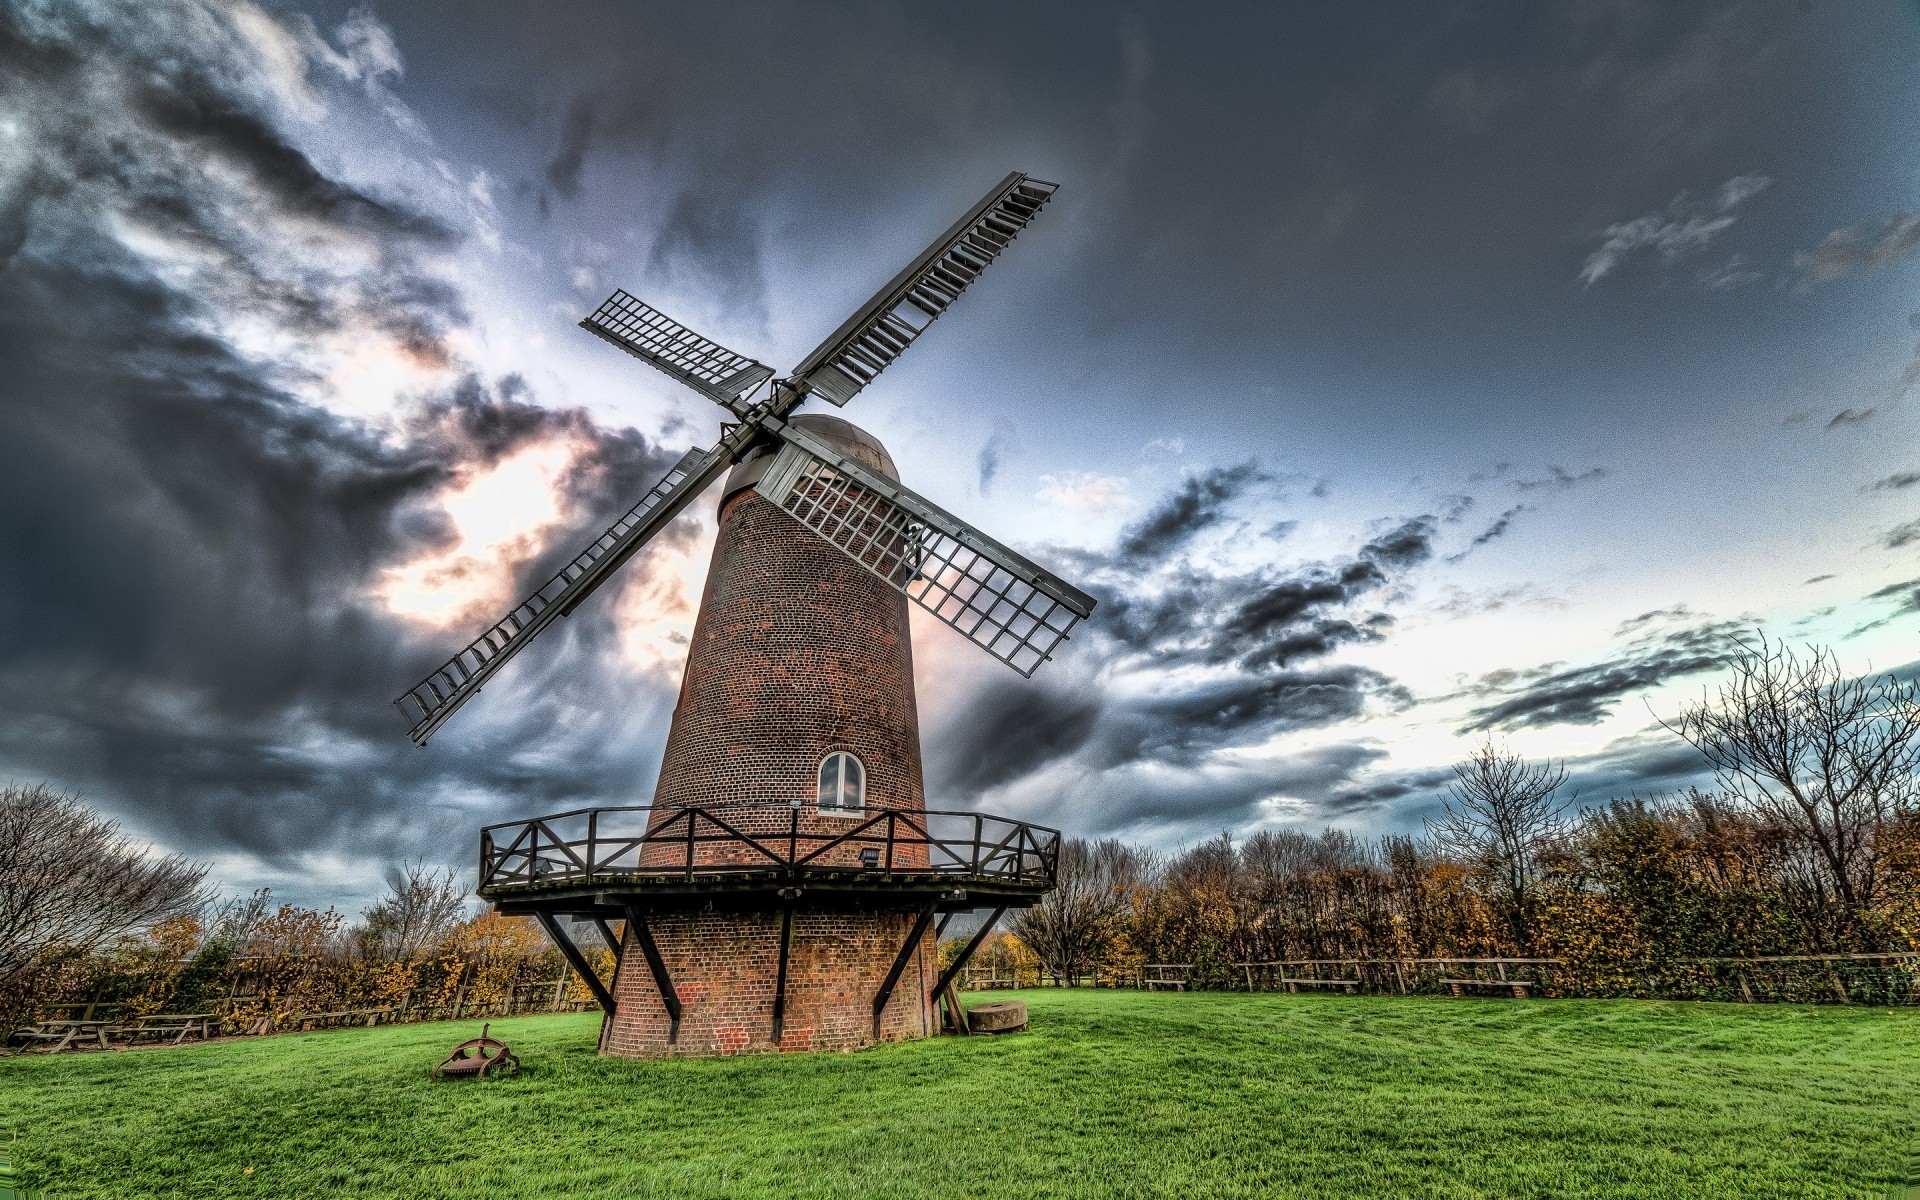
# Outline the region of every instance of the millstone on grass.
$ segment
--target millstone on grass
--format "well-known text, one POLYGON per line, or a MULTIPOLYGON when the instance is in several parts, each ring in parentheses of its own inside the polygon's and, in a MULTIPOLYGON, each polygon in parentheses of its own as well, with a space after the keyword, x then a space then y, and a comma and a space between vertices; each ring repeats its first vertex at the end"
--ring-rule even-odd
POLYGON ((977 1004, 967 1009, 968 1027, 972 1033, 1000 1033, 1024 1030, 1028 1023, 1027 1005, 1021 1001, 1000 1001, 977 1004))

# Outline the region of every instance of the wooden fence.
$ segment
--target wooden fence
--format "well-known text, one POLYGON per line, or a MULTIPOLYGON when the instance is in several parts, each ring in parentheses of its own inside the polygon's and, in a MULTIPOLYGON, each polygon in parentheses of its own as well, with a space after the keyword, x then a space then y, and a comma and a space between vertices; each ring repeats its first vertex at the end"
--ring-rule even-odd
POLYGON ((1446 994, 1459 990, 1497 993, 1503 984, 1521 983, 1528 994, 1563 997, 1627 997, 1745 1002, 1842 1003, 1900 1006, 1920 1005, 1920 952, 1874 955, 1816 955, 1683 959, 1657 963, 1575 964, 1556 958, 1441 958, 1293 960, 1200 965, 1191 963, 1099 964, 1084 972, 1057 976, 1042 968, 968 967, 959 984, 965 990, 1090 986, 1166 990, 1200 989, 1260 991, 1328 990, 1380 994, 1446 994))

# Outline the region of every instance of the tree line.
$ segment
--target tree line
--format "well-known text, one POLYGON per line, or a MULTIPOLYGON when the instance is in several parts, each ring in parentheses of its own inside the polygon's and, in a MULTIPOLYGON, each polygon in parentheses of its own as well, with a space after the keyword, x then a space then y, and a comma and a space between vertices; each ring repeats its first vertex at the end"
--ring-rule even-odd
MULTIPOLYGON (((1163 853, 1109 839, 1063 843, 1057 889, 1010 921, 1012 938, 989 944, 980 962, 1024 956, 1063 983, 1087 976, 1100 964, 1190 963, 1196 985, 1229 983, 1235 963, 1495 957, 1560 959, 1565 986, 1589 994, 1647 994, 1650 963, 1920 951, 1920 684, 1889 675, 1849 677, 1829 652, 1756 642, 1731 659, 1726 682, 1666 724, 1711 766, 1716 785, 1667 796, 1630 796, 1582 808, 1567 791, 1566 769, 1484 745, 1455 767, 1437 814, 1420 834, 1362 838, 1347 831, 1266 830, 1163 853)), ((275 901, 270 892, 215 902, 203 863, 146 852, 74 796, 18 785, 0 788, 0 1020, 63 1000, 118 1003, 131 1013, 222 1010, 238 1028, 270 1028, 296 1014, 394 1006, 421 1014, 509 1007, 527 992, 566 982, 561 957, 531 919, 474 912, 452 871, 409 863, 389 873, 386 895, 355 919, 275 901)), ((612 955, 586 938, 583 946, 605 975, 612 955)), ((587 999, 576 979, 565 998, 587 999)))
POLYGON ((1849 677, 1829 652, 1755 641, 1732 658, 1726 682, 1665 725, 1701 753, 1715 785, 1662 796, 1629 796, 1582 808, 1568 791, 1566 769, 1484 745, 1456 767, 1437 814, 1420 834, 1365 838, 1343 831, 1266 830, 1241 840, 1225 835, 1167 855, 1113 840, 1071 840, 1062 845, 1059 888, 1009 922, 1018 945, 997 952, 1028 952, 1059 982, 1086 976, 1098 964, 1187 963, 1199 984, 1228 982, 1232 963, 1312 960, 1507 957, 1560 959, 1568 987, 1594 995, 1642 991, 1647 966, 1695 960, 1908 952, 1920 945, 1920 685, 1890 675, 1849 677))
MULTIPOLYGON (((411 862, 388 871, 385 895, 352 921, 339 912, 277 902, 269 890, 217 901, 206 883, 207 867, 180 856, 146 853, 76 797, 41 786, 0 787, 0 1025, 10 1028, 57 1004, 108 1004, 127 1017, 163 1012, 218 1012, 232 1030, 268 1031, 308 1014, 391 1008, 403 1019, 586 1000, 588 994, 533 919, 474 911, 453 870, 411 862)), ((605 972, 611 952, 588 951, 605 972)))

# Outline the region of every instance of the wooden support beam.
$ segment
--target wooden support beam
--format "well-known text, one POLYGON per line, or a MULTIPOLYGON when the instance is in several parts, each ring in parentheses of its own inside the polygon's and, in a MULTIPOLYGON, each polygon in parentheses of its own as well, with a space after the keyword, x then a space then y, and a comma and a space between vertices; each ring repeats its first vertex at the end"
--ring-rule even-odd
POLYGON ((581 977, 605 1013, 610 1016, 615 1012, 616 1004, 614 998, 579 948, 563 930, 552 914, 542 911, 534 914, 551 939, 560 950, 564 958, 581 977))
MULTIPOLYGON (((953 995, 950 990, 952 983, 990 933, 1007 908, 1003 905, 995 910, 975 933, 956 958, 941 975, 933 990, 933 997, 936 1001, 943 992, 953 995)), ((960 1018, 964 1023, 964 1014, 960 1018)))
POLYGON ((773 1044, 777 1049, 783 1037, 786 999, 786 987, 794 913, 790 905, 780 911, 780 931, 775 991, 773 1001, 773 1044))
POLYGON ((879 1039, 883 1012, 912 954, 932 922, 936 901, 930 900, 920 912, 905 942, 898 953, 873 1002, 873 1037, 879 1039))
POLYGON ((955 1035, 965 1036, 970 1034, 966 1010, 959 997, 958 991, 950 979, 940 993, 946 1002, 945 1017, 948 1032, 955 1035))
POLYGON ((670 1019, 669 1044, 677 1042, 682 1013, 681 1003, 665 964, 645 920, 636 909, 630 907, 627 911, 628 928, 643 954, 670 1019))
POLYGON ((605 918, 595 915, 593 921, 599 933, 608 947, 614 954, 616 963, 616 977, 618 963, 622 953, 621 941, 615 936, 605 918))

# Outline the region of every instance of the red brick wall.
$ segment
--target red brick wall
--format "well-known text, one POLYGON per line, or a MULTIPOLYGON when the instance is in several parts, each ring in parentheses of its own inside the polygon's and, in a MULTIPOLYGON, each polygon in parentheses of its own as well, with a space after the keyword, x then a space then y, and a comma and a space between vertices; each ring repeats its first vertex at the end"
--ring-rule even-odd
MULTIPOLYGON (((855 823, 844 817, 815 815, 818 764, 832 750, 852 751, 865 768, 867 813, 882 809, 923 810, 924 796, 906 600, 749 488, 726 499, 655 796, 656 806, 716 806, 747 802, 768 807, 737 813, 742 830, 779 835, 784 847, 793 802, 802 805, 802 834, 836 837, 855 823)), ((739 861, 723 846, 697 848, 695 861, 739 861)), ((912 855, 896 850, 897 866, 925 865, 924 848, 912 855)), ((669 862, 675 853, 667 847, 648 854, 649 861, 669 862)), ((857 862, 857 848, 848 847, 832 861, 857 862)))
MULTIPOLYGON (((651 918, 648 923, 682 1003, 683 1016, 678 1044, 668 1045, 669 1019, 643 954, 628 934, 614 988, 617 1009, 604 1039, 603 1052, 622 1057, 702 1056, 772 1051, 772 1006, 778 956, 779 916, 773 914, 698 914, 651 918)), ((914 914, 796 913, 788 969, 786 1016, 780 1050, 849 1050, 873 1044, 871 1003, 913 923, 914 914)), ((929 931, 907 965, 883 1015, 881 1041, 911 1040, 934 1032, 936 1019, 927 994, 937 977, 936 946, 929 931)))

